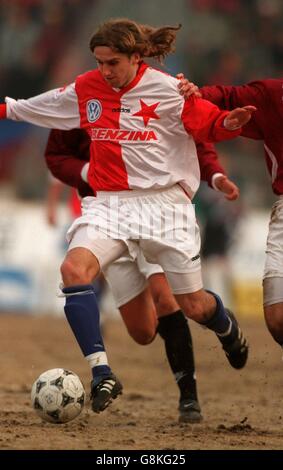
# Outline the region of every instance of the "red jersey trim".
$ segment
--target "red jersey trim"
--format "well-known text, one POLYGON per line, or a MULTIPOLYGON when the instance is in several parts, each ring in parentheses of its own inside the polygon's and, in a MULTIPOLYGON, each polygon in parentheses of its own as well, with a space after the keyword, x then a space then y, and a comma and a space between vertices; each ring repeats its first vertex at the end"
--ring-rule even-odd
POLYGON ((7 105, 3 103, 4 104, 0 104, 0 119, 6 119, 7 117, 7 105))

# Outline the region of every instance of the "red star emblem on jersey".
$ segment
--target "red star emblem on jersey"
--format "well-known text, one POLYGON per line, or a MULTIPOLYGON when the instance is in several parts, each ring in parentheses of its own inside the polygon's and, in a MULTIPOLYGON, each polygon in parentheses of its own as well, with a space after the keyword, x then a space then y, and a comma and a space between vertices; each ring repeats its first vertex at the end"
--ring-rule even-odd
POLYGON ((140 99, 141 109, 140 111, 139 111, 132 115, 134 116, 138 116, 143 118, 144 123, 145 127, 146 127, 150 119, 160 119, 160 117, 155 111, 160 102, 151 105, 147 105, 144 101, 140 99))

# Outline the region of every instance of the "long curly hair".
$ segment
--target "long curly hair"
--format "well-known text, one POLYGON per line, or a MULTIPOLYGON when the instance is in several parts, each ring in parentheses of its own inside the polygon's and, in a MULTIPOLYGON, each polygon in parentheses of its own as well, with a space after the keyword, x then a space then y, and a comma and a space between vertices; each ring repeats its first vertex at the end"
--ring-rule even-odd
POLYGON ((127 54, 129 56, 135 52, 139 53, 141 57, 153 57, 161 62, 167 55, 175 50, 176 33, 181 29, 181 23, 177 26, 165 26, 158 28, 153 27, 148 25, 140 24, 132 20, 125 18, 115 18, 103 23, 91 37, 89 45, 92 53, 97 46, 106 46, 111 48, 112 50, 127 54))

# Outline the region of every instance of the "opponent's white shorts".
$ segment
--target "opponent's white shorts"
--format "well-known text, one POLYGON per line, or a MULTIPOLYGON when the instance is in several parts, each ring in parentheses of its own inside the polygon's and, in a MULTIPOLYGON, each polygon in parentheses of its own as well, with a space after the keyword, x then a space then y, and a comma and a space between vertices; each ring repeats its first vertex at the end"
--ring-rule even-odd
POLYGON ((102 270, 125 253, 127 248, 133 260, 137 258, 140 248, 149 263, 158 264, 163 268, 173 292, 179 294, 194 292, 202 288, 201 268, 199 252, 200 248, 200 241, 199 230, 195 217, 194 208, 188 197, 180 187, 177 185, 168 189, 162 190, 125 191, 113 193, 105 192, 98 192, 97 197, 88 197, 83 199, 82 216, 75 220, 68 232, 69 250, 78 247, 83 247, 92 251, 99 261, 102 270))
POLYGON ((267 240, 266 253, 266 257, 264 270, 264 274, 263 278, 276 277, 283 277, 283 197, 281 196, 278 201, 276 201, 272 208, 270 220, 269 225, 269 230, 267 240))
POLYGON ((283 196, 280 196, 279 200, 273 205, 269 224, 269 230, 267 239, 266 254, 263 281, 263 296, 264 300, 263 302, 265 306, 271 305, 283 302, 283 196))
POLYGON ((141 251, 139 251, 137 257, 134 261, 130 254, 124 255, 105 269, 103 273, 111 289, 115 302, 117 308, 121 307, 139 295, 147 286, 147 281, 152 275, 156 274, 165 273, 160 265, 149 263, 146 261, 141 251))

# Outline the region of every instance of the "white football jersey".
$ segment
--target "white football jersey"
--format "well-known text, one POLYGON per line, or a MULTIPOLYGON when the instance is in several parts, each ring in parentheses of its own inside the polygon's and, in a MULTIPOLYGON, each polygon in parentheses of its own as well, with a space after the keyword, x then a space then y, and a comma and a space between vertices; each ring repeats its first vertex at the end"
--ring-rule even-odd
POLYGON ((171 187, 178 182, 192 198, 199 185, 200 173, 194 137, 200 140, 221 140, 234 137, 239 131, 229 131, 223 127, 223 120, 226 114, 207 101, 193 98, 185 101, 178 91, 178 80, 160 71, 154 69, 142 63, 134 80, 122 90, 112 89, 103 78, 99 70, 93 70, 77 77, 76 82, 64 88, 50 91, 29 99, 16 101, 6 97, 7 109, 7 118, 26 121, 42 126, 66 130, 81 127, 87 130, 92 141, 90 150, 91 158, 88 176, 89 182, 95 191, 117 191, 133 189, 157 189, 171 187))

